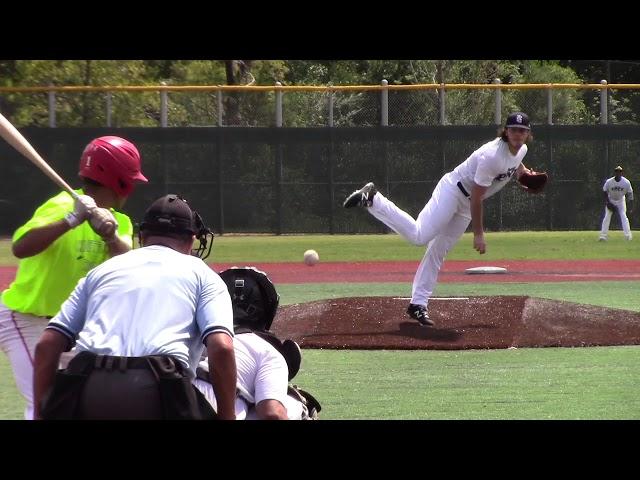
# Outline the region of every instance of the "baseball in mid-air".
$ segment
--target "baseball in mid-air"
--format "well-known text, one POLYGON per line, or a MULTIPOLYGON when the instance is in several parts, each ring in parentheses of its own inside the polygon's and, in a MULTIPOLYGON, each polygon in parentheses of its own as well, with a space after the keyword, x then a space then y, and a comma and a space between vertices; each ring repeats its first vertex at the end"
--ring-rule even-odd
POLYGON ((319 255, 318 254, 315 250, 311 249, 304 251, 304 263, 309 266, 313 266, 318 263, 319 259, 319 255))

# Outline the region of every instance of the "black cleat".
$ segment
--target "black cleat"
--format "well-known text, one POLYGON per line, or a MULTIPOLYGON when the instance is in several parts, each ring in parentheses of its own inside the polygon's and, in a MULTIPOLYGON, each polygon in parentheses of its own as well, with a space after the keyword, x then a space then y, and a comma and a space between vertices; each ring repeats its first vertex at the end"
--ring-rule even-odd
POLYGON ((410 303, 406 313, 412 318, 416 320, 423 326, 434 326, 435 324, 429 317, 426 307, 421 305, 413 304, 410 303))
POLYGON ((346 198, 343 204, 343 208, 349 208, 357 206, 370 207, 372 203, 373 198, 377 192, 374 183, 370 182, 360 189, 355 191, 346 198))

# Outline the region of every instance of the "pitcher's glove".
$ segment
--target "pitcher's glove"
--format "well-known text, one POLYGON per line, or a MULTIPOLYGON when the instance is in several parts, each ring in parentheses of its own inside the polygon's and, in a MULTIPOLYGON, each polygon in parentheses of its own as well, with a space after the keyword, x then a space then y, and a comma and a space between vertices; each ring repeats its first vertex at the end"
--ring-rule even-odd
POLYGON ((606 202, 606 206, 613 214, 617 214, 618 212, 618 207, 614 204, 609 201, 606 202))
POLYGON ((532 170, 529 172, 525 172, 521 174, 517 181, 520 186, 529 193, 537 193, 541 192, 544 188, 548 180, 548 174, 545 172, 536 172, 532 170))

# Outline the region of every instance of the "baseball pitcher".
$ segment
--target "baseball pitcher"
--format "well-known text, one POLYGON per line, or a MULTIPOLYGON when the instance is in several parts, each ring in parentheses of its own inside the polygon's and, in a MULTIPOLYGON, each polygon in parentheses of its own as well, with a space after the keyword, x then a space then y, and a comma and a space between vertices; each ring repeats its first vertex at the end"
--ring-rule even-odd
POLYGON ((429 200, 416 219, 396 206, 393 202, 379 192, 371 182, 347 197, 342 205, 346 208, 364 207, 368 212, 414 245, 429 246, 414 277, 411 300, 406 313, 424 326, 433 326, 434 322, 428 315, 428 303, 436 284, 439 271, 446 255, 472 223, 473 231, 473 248, 483 255, 486 250, 483 222, 483 201, 498 192, 515 176, 523 189, 529 193, 542 192, 548 178, 545 172, 538 173, 526 168, 522 162, 528 150, 526 143, 531 137, 531 129, 528 116, 522 112, 515 112, 508 116, 506 124, 499 137, 481 146, 453 170, 442 177, 436 186, 429 200))

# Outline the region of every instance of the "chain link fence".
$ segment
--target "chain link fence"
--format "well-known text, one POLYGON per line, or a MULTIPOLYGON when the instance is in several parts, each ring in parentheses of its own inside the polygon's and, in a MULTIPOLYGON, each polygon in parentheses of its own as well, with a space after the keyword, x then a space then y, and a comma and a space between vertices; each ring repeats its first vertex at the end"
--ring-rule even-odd
MULTIPOLYGON (((368 214, 342 208, 344 197, 370 180, 399 206, 415 217, 424 206, 441 176, 454 168, 481 145, 495 137, 495 126, 482 126, 303 128, 220 128, 216 127, 186 128, 25 128, 22 132, 54 169, 73 186, 77 186, 78 161, 84 146, 93 138, 108 134, 126 137, 138 146, 143 159, 143 170, 150 183, 138 186, 123 210, 139 221, 147 206, 158 197, 167 193, 182 193, 214 228, 217 233, 385 233, 387 228, 368 214)), ((485 223, 487 230, 597 230, 603 214, 602 187, 605 179, 613 175, 613 167, 622 163, 627 177, 637 189, 640 181, 640 125, 609 125, 575 126, 553 125, 538 127, 525 160, 526 166, 550 173, 550 182, 542 195, 527 195, 512 182, 498 194, 486 200, 485 223)), ((51 181, 5 142, 0 142, 0 156, 3 160, 4 187, 0 199, 0 234, 9 235, 28 219, 38 205, 59 191, 51 181)), ((636 228, 640 219, 640 209, 635 209, 629 216, 632 228, 636 228)))
POLYGON ((226 86, 74 87, 0 87, 0 110, 17 126, 81 127, 128 127, 147 126, 176 127, 328 127, 471 125, 499 125, 510 112, 520 110, 528 113, 534 125, 554 124, 559 125, 640 124, 640 111, 635 111, 634 105, 639 105, 640 85, 574 84, 500 84, 497 80, 493 84, 481 85, 461 84, 387 85, 385 80, 378 86, 244 86, 240 87, 226 86))
POLYGON ((439 123, 439 98, 437 90, 426 90, 424 91, 390 91, 388 97, 389 125, 394 126, 435 125, 439 123))

